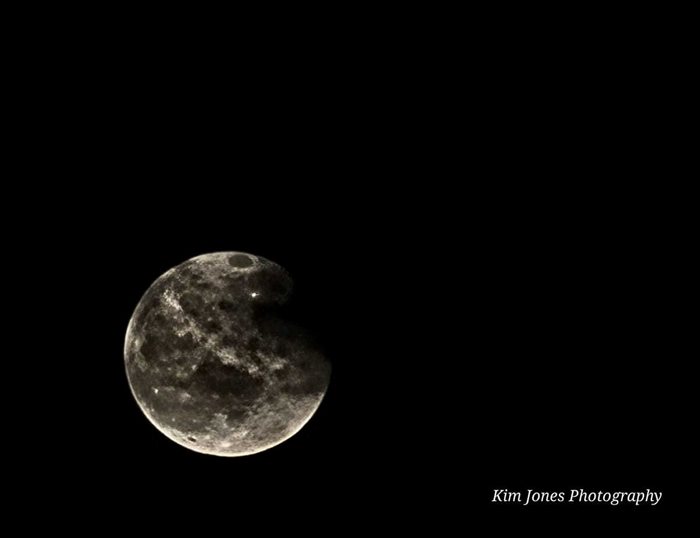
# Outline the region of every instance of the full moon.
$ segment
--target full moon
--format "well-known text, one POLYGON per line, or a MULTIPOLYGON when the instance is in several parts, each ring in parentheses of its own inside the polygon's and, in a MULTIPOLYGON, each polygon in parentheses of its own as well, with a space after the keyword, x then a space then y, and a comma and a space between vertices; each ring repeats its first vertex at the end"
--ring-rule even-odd
POLYGON ((219 252, 197 256, 167 271, 148 288, 135 309, 127 328, 124 353, 127 376, 131 390, 141 410, 156 428, 173 441, 196 452, 221 456, 241 456, 261 452, 285 441, 298 432, 316 411, 326 392, 330 376, 330 365, 313 341, 300 327, 285 318, 283 306, 291 294, 292 280, 282 267, 262 257, 240 252, 219 252))

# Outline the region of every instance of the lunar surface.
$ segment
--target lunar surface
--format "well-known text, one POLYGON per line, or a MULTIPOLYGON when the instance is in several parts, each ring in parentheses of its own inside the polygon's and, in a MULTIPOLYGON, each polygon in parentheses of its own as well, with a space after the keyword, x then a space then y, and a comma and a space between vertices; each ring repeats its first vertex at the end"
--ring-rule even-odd
POLYGON ((292 279, 282 267, 262 257, 240 252, 220 252, 195 257, 166 272, 151 285, 138 304, 128 326, 125 343, 126 372, 132 392, 141 409, 158 430, 177 443, 197 452, 222 456, 242 456, 266 450, 288 439, 302 428, 319 406, 329 383, 330 365, 301 328, 285 319, 283 314, 292 286, 292 279))

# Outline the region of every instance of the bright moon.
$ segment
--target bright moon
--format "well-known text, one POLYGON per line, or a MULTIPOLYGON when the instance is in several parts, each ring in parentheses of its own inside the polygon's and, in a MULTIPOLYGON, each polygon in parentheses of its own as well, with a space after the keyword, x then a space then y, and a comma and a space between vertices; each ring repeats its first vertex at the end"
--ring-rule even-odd
POLYGON ((297 433, 316 411, 328 388, 331 366, 300 328, 284 319, 280 307, 286 303, 291 292, 292 280, 282 267, 262 257, 238 252, 220 252, 195 257, 169 270, 155 281, 140 300, 128 325, 125 343, 126 372, 132 392, 140 408, 155 427, 173 441, 194 451, 221 456, 239 456, 257 453, 281 443, 297 433))

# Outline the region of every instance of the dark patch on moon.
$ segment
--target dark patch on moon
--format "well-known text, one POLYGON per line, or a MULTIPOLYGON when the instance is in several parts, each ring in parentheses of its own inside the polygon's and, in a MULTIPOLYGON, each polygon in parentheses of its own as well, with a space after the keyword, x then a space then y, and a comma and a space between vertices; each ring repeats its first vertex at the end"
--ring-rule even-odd
POLYGON ((234 254, 228 258, 228 262, 232 267, 243 268, 250 267, 255 264, 252 259, 248 256, 244 254, 234 254))
POLYGON ((243 253, 214 253, 193 258, 165 273, 146 292, 136 308, 128 327, 125 345, 126 371, 133 394, 144 413, 159 430, 174 441, 195 451, 225 456, 238 456, 262 451, 286 440, 299 430, 313 414, 324 396, 330 378, 330 365, 302 329, 283 318, 280 306, 286 302, 292 290, 292 279, 280 266, 266 259, 243 253))

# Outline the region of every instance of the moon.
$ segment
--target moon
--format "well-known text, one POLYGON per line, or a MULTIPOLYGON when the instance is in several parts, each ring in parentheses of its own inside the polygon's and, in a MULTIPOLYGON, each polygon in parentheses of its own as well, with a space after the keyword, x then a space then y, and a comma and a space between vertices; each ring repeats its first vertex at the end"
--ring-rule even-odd
POLYGON ((330 377, 330 364, 306 332, 283 315, 294 283, 288 273, 279 265, 262 257, 242 252, 217 252, 194 257, 167 271, 148 288, 135 309, 127 328, 124 352, 127 377, 133 395, 140 408, 153 425, 168 438, 187 448, 200 453, 231 457, 259 453, 283 442, 298 432, 317 410, 326 392, 330 377))

